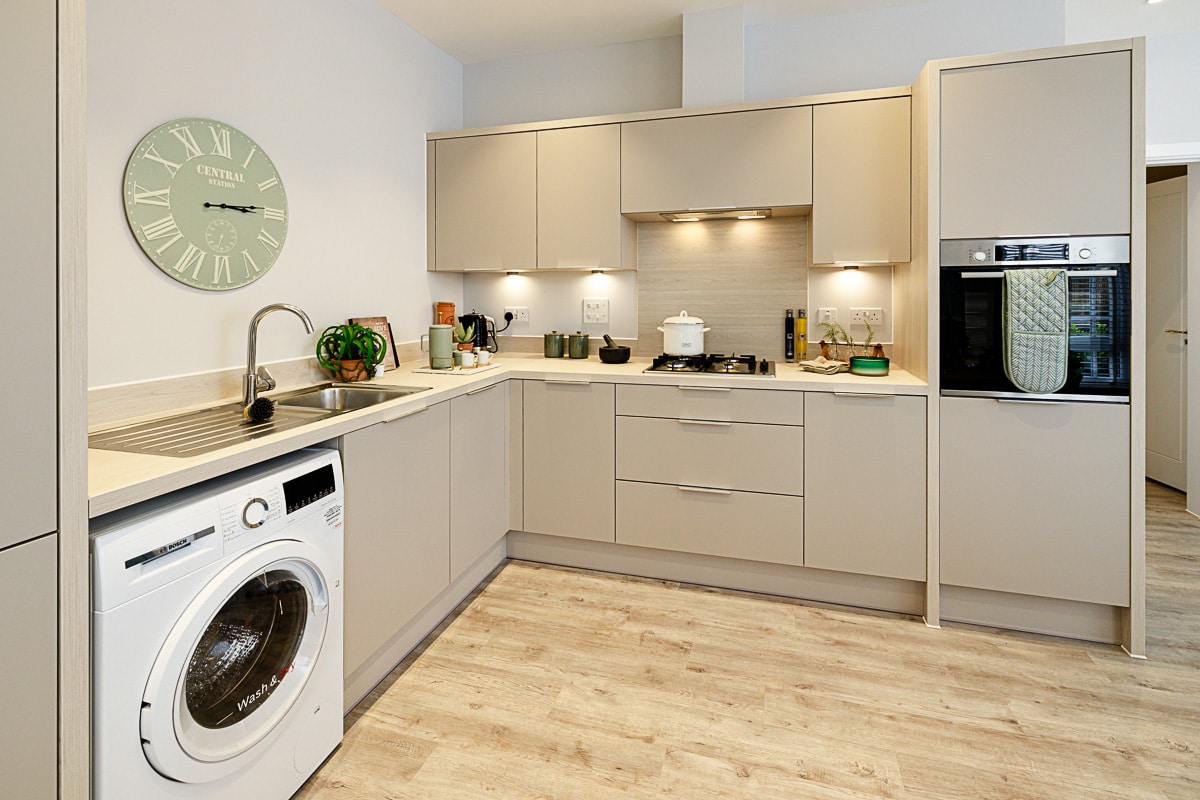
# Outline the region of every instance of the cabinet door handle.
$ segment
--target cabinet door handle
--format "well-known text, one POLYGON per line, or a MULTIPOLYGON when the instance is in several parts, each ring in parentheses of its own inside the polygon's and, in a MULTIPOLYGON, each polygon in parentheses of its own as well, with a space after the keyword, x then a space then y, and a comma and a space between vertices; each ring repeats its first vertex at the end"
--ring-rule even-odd
POLYGON ((678 419, 677 422, 686 425, 693 425, 715 427, 731 427, 733 423, 731 422, 711 421, 682 419, 678 419))
POLYGON ((471 396, 485 392, 495 388, 500 383, 495 383, 470 391, 466 393, 467 396, 471 396))
POLYGON ((1188 335, 1188 330, 1167 329, 1163 331, 1166 333, 1173 334, 1188 335))
POLYGON ((875 399, 894 399, 897 395, 886 393, 872 393, 850 392, 844 392, 834 391, 833 395, 840 397, 868 398, 875 399))
POLYGON ((733 388, 727 387, 715 387, 707 386, 703 387, 697 386, 681 386, 676 387, 682 391, 711 392, 731 392, 733 388))
POLYGON ((687 486, 675 486, 679 491, 683 492, 703 494, 722 495, 731 495, 733 491, 687 486))
POLYGON ((581 380, 563 379, 558 379, 546 378, 543 383, 549 384, 570 385, 590 385, 590 380, 585 379, 581 380))
POLYGON ((428 410, 428 406, 420 406, 422 407, 407 410, 399 414, 387 418, 382 421, 385 423, 390 423, 428 410))

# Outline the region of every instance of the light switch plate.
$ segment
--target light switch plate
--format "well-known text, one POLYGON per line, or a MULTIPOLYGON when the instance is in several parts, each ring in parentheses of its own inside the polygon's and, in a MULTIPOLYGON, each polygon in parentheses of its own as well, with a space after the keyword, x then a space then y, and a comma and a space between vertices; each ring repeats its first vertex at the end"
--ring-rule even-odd
POLYGON ((607 324, 609 321, 609 298, 584 298, 583 303, 583 324, 607 324))
POLYGON ((836 306, 831 308, 819 308, 817 321, 820 323, 828 323, 832 324, 837 322, 837 310, 836 306))

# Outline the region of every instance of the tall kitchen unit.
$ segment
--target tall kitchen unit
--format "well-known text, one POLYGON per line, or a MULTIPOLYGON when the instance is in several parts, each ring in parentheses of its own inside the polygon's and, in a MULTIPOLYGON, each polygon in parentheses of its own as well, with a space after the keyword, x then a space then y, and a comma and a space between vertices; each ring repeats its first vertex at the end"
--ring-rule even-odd
POLYGON ((56 323, 57 272, 56 99, 56 4, 29 0, 11 0, 0 8, 0 89, 7 120, 0 149, 0 173, 5 176, 6 190, 0 202, 0 338, 7 344, 2 350, 3 372, 17 390, 3 393, 0 444, 8 463, 0 489, 4 512, 0 527, 0 601, 5 612, 0 618, 0 715, 6 746, 0 749, 0 769, 7 796, 36 799, 57 797, 57 672, 58 549, 56 323))
POLYGON ((84 0, 8 0, 0 6, 0 92, 6 123, 0 138, 0 169, 6 189, 0 203, 0 336, 5 343, 0 360, 12 388, 0 401, 0 443, 8 463, 0 489, 0 608, 0 731, 6 744, 0 751, 1 795, 34 800, 82 800, 88 796, 89 755, 87 494, 86 489, 86 297, 83 274, 85 239, 84 0))
MULTIPOLYGON (((1140 39, 1115 42, 931 62, 918 83, 928 108, 924 138, 928 199, 925 219, 930 268, 931 384, 939 394, 933 429, 938 431, 937 533, 930 559, 939 572, 941 618, 1122 644, 1133 655, 1144 655, 1144 538, 1143 431, 1144 179, 1143 45, 1140 39), (958 391, 956 381, 981 362, 960 355, 968 348, 980 349, 981 330, 998 334, 989 352, 1000 353, 999 307, 955 299, 947 253, 967 252, 971 241, 990 240, 995 247, 970 250, 976 278, 1003 275, 1004 260, 1037 267, 1039 244, 1107 236, 1129 242, 1128 286, 1112 281, 1130 312, 1121 321, 1129 357, 1121 369, 1130 389, 1102 399, 1067 393, 1031 395, 1015 391, 958 391), (1011 256, 1016 242, 1034 242, 1027 254, 1011 256)), ((1082 356, 1076 317, 1084 289, 1096 282, 1083 267, 1069 269, 1072 359, 1082 356)))

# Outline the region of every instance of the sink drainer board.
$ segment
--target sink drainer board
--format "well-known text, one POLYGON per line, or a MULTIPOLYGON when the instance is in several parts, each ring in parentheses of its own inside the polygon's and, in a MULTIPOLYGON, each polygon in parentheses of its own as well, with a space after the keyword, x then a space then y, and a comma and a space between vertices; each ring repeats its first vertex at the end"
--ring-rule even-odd
POLYGON ((232 404, 199 411, 102 430, 89 434, 89 448, 174 457, 189 457, 203 454, 301 426, 320 418, 331 416, 331 411, 277 406, 274 417, 266 422, 252 424, 243 418, 241 404, 232 404))

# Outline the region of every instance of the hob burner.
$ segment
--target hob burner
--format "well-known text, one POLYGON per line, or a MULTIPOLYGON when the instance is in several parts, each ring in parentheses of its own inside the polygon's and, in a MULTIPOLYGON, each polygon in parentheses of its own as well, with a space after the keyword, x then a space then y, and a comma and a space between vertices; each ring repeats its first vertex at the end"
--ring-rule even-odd
POLYGON ((746 376, 775 377, 775 363, 752 355, 703 354, 691 355, 664 354, 654 358, 652 365, 644 371, 649 372, 660 371, 667 372, 697 374, 746 376))

